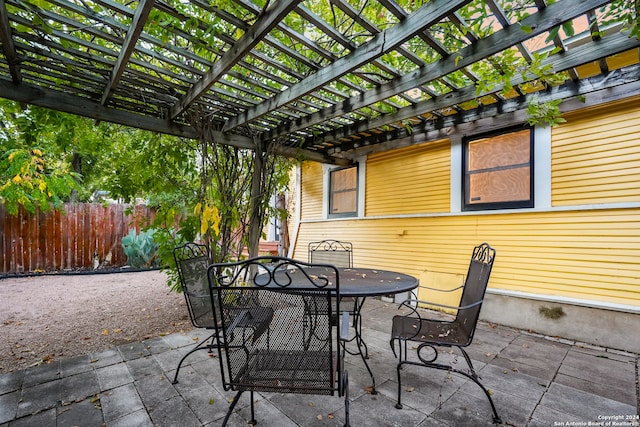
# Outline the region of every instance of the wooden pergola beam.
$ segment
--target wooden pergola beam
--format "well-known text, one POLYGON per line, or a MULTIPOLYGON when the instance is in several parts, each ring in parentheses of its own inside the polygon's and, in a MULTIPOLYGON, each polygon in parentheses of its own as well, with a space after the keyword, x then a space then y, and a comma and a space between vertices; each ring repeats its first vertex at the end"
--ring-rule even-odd
POLYGON ((392 50, 426 28, 438 22, 458 8, 470 2, 472 0, 433 0, 395 26, 384 32, 380 33, 367 43, 358 47, 348 55, 337 60, 333 63, 262 103, 239 114, 234 118, 229 119, 222 132, 228 132, 247 122, 273 111, 310 93, 333 81, 392 50))
POLYGON ((114 88, 116 87, 126 68, 130 57, 140 36, 149 14, 154 5, 154 0, 141 0, 136 10, 130 27, 125 38, 121 51, 111 72, 110 78, 106 86, 101 100, 101 104, 105 105, 110 97, 114 88))
MULTIPOLYGON (((358 123, 351 126, 315 139, 313 141, 327 143, 372 129, 377 128, 421 115, 433 110, 441 109, 453 104, 460 104, 488 94, 499 92, 503 86, 496 86, 492 91, 478 95, 473 87, 468 87, 441 97, 432 99, 404 108, 396 113, 380 117, 372 121, 358 123)), ((576 47, 563 53, 555 55, 544 60, 540 66, 552 65, 554 71, 558 72, 576 67, 597 60, 601 55, 601 49, 605 48, 612 54, 620 53, 632 49, 640 47, 640 40, 629 37, 622 33, 613 34, 605 40, 595 41, 589 44, 576 47)), ((510 82, 515 86, 526 81, 519 75, 510 82)), ((546 91, 535 92, 541 99, 546 91)), ((532 74, 527 79, 536 78, 532 74)), ((457 113, 451 117, 461 117, 457 113)), ((484 109, 489 108, 485 105, 484 109)))
MULTIPOLYGON (((32 86, 24 84, 15 84, 4 79, 0 78, 0 92, 3 98, 11 99, 21 103, 29 104, 86 117, 99 121, 104 121, 164 134, 193 139, 198 139, 199 135, 193 127, 174 123, 161 119, 129 112, 123 110, 110 108, 100 103, 66 93, 32 86)), ((300 158, 329 164, 348 165, 350 161, 343 159, 330 157, 322 153, 280 145, 276 145, 274 153, 285 157, 300 158)), ((229 135, 214 131, 214 138, 218 143, 251 150, 256 149, 253 139, 239 135, 229 135)))
POLYGON ((123 110, 110 108, 101 104, 82 97, 58 91, 22 84, 17 85, 0 78, 0 91, 2 97, 20 102, 86 117, 100 121, 105 121, 146 130, 187 138, 198 138, 195 130, 191 127, 168 122, 165 120, 129 112, 123 110))
POLYGON ((23 80, 20 71, 19 64, 10 26, 5 0, 0 0, 0 41, 2 44, 2 50, 9 66, 9 70, 14 83, 19 83, 23 80))
MULTIPOLYGON (((451 137, 454 125, 456 134, 478 134, 492 131, 526 121, 527 117, 526 109, 528 100, 525 96, 515 101, 506 101, 508 111, 504 111, 505 104, 495 105, 487 107, 481 112, 469 114, 462 118, 458 117, 447 118, 436 124, 425 124, 421 128, 392 140, 370 145, 365 145, 342 154, 346 158, 356 158, 372 154, 451 137)), ((598 76, 583 80, 585 84, 582 89, 576 88, 576 82, 569 83, 573 88, 572 92, 578 95, 564 100, 560 107, 561 111, 565 113, 633 96, 640 95, 640 82, 631 75, 640 72, 640 68, 636 65, 614 72, 605 78, 598 76), (621 76, 624 80, 620 85, 614 79, 621 76)))
POLYGON ((359 109, 428 83, 520 43, 600 6, 607 3, 607 0, 566 0, 548 6, 539 12, 524 19, 521 24, 507 27, 453 54, 448 57, 393 80, 361 96, 352 97, 342 102, 321 110, 294 122, 290 122, 264 136, 265 139, 281 137, 289 133, 296 132, 342 115, 351 111, 359 109), (521 27, 529 27, 532 31, 523 31, 521 27))
POLYGON ((169 116, 170 120, 174 119, 188 108, 194 101, 200 97, 229 70, 244 57, 256 45, 262 40, 264 36, 280 22, 290 11, 294 9, 301 0, 279 0, 270 8, 249 29, 204 76, 190 88, 184 96, 177 101, 171 109, 169 116))
MULTIPOLYGON (((531 99, 530 95, 484 107, 483 109, 470 111, 463 114, 444 118, 436 123, 427 123, 410 135, 406 134, 390 141, 372 145, 365 145, 350 151, 343 157, 350 159, 377 152, 409 146, 447 137, 451 134, 453 127, 459 132, 468 134, 488 132, 518 123, 524 123, 527 119, 526 108, 531 99)), ((606 76, 600 75, 578 81, 569 80, 567 84, 553 88, 547 92, 544 100, 565 99, 559 108, 564 113, 617 100, 640 95, 640 83, 635 77, 640 71, 638 64, 626 68, 613 71, 606 76)))

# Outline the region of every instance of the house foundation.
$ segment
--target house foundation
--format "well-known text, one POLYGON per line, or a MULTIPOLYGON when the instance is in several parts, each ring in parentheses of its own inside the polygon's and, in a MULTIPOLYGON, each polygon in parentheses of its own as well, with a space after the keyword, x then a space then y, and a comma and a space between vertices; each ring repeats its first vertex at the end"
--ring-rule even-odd
POLYGON ((640 354, 640 313, 637 307, 609 304, 596 305, 591 301, 586 301, 545 297, 516 292, 488 289, 480 316, 481 320, 527 330, 544 335, 561 337, 566 339, 593 345, 612 348, 640 354))

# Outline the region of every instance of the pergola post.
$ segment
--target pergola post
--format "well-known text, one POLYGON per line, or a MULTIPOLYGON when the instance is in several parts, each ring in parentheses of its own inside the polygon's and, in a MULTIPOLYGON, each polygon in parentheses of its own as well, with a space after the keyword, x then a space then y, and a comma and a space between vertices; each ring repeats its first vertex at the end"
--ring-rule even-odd
POLYGON ((251 185, 250 200, 249 240, 248 252, 250 257, 258 256, 259 252, 259 242, 262 229, 262 219, 263 215, 261 214, 264 210, 262 198, 265 197, 263 189, 263 180, 265 164, 265 157, 264 144, 260 141, 256 141, 256 146, 253 153, 254 157, 254 167, 251 185))

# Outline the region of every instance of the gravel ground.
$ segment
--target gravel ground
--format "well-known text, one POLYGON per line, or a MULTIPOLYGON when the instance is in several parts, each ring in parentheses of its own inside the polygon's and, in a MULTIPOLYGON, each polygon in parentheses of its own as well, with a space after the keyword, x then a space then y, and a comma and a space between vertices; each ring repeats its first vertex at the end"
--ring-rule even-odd
POLYGON ((192 328, 183 296, 169 291, 165 274, 158 271, 79 275, 53 275, 0 279, 0 374, 82 354, 100 351, 129 342, 139 341, 192 328))

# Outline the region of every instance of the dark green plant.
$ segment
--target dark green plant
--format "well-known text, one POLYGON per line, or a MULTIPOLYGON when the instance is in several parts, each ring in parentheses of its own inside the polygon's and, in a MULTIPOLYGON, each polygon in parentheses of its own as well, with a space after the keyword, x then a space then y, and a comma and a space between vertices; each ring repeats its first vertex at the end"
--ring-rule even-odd
POLYGON ((158 245, 154 240, 155 229, 144 230, 137 234, 135 228, 131 228, 126 236, 122 240, 122 245, 127 256, 129 265, 134 268, 149 268, 159 266, 160 260, 158 253, 158 245))

